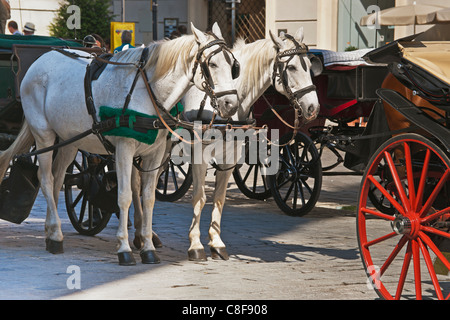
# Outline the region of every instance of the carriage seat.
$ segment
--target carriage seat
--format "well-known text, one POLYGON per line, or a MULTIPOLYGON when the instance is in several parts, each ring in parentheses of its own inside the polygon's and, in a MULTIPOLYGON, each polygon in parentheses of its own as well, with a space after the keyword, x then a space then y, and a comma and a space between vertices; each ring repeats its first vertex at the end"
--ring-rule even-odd
POLYGON ((317 55, 321 55, 323 57, 324 67, 341 66, 347 66, 354 67, 362 65, 370 65, 362 58, 368 53, 374 49, 363 49, 347 52, 336 52, 328 50, 316 49, 311 49, 310 52, 317 55))

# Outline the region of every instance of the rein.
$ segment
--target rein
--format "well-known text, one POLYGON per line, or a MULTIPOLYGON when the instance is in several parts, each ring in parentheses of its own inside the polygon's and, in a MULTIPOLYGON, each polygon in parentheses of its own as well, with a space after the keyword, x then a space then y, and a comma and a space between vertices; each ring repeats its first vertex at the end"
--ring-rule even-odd
MULTIPOLYGON (((85 137, 91 134, 95 134, 100 140, 108 152, 114 151, 114 146, 104 137, 102 133, 115 128, 122 123, 128 123, 124 114, 127 108, 139 76, 143 78, 147 91, 154 106, 159 119, 149 121, 143 117, 138 119, 147 130, 167 129, 174 135, 183 142, 193 144, 193 143, 184 139, 172 129, 180 127, 193 131, 196 136, 200 141, 202 140, 194 129, 196 129, 193 123, 181 120, 172 116, 159 102, 156 98, 150 86, 148 78, 144 68, 148 58, 148 48, 144 49, 139 62, 117 62, 108 60, 94 54, 87 56, 80 55, 73 52, 69 52, 59 48, 52 49, 71 58, 77 58, 92 59, 104 64, 109 64, 119 66, 135 66, 137 70, 132 86, 126 98, 123 109, 122 115, 119 120, 111 118, 99 122, 96 116, 96 112, 91 89, 91 81, 90 64, 88 64, 85 79, 85 97, 88 113, 93 117, 93 124, 91 128, 67 140, 58 143, 50 147, 44 148, 28 153, 16 156, 16 158, 24 156, 33 156, 49 152, 72 143, 85 137), (164 119, 163 113, 168 119, 164 119)), ((217 38, 198 50, 193 71, 193 78, 199 63, 202 68, 202 74, 205 79, 204 85, 211 100, 217 101, 217 97, 229 94, 237 94, 237 90, 231 90, 217 93, 211 88, 210 83, 213 84, 209 71, 209 67, 207 62, 212 56, 220 52, 225 51, 231 52, 226 46, 225 41, 219 39, 217 38), (207 61, 201 62, 201 58, 204 51, 215 45, 219 45, 219 49, 215 50, 206 57, 207 61)), ((233 69, 233 73, 236 78, 239 74, 239 63, 234 58, 233 69)), ((203 132, 213 127, 214 116, 210 124, 200 126, 203 132)), ((238 127, 246 129, 253 128, 254 123, 245 125, 238 127)), ((232 125, 226 127, 226 129, 234 129, 232 125)), ((159 167, 150 171, 161 168, 159 167)))

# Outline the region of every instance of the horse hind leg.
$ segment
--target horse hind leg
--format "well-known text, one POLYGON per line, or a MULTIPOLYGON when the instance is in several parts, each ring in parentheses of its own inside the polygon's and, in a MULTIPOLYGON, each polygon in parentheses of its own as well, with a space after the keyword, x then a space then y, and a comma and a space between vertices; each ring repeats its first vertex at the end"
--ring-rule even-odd
POLYGON ((139 172, 134 166, 132 170, 131 180, 132 196, 132 200, 134 208, 134 218, 135 236, 133 242, 136 249, 141 249, 143 245, 142 235, 141 234, 143 213, 142 209, 141 196, 141 177, 139 172))
MULTIPOLYGON (((52 165, 53 161, 51 151, 43 154, 38 155, 39 166, 38 173, 42 192, 47 202, 47 213, 45 222, 46 244, 46 250, 53 254, 63 253, 63 235, 61 229, 61 222, 57 210, 57 203, 55 199, 54 177, 52 171, 52 165)), ((37 149, 39 149, 48 146, 37 143, 37 149)))

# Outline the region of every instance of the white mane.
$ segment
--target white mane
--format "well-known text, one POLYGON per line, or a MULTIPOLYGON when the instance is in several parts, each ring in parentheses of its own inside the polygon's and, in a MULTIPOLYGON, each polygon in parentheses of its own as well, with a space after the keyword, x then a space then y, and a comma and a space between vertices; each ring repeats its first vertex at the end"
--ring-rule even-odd
POLYGON ((247 44, 246 45, 245 40, 240 38, 236 42, 233 48, 233 52, 237 54, 239 51, 239 60, 241 60, 242 70, 239 80, 244 85, 238 86, 242 88, 241 94, 247 95, 252 89, 255 96, 259 90, 264 84, 263 82, 264 76, 276 56, 277 51, 272 40, 268 39, 263 39, 247 44))
MULTIPOLYGON (((149 81, 155 81, 163 77, 177 66, 181 65, 186 73, 190 71, 188 69, 195 57, 195 52, 193 49, 198 45, 193 35, 187 35, 171 40, 163 40, 150 43, 149 47, 149 57, 146 68, 154 68, 152 79, 149 81)), ((126 63, 131 62, 133 63, 139 61, 143 50, 143 48, 134 48, 117 53, 111 60, 113 61, 126 63)))

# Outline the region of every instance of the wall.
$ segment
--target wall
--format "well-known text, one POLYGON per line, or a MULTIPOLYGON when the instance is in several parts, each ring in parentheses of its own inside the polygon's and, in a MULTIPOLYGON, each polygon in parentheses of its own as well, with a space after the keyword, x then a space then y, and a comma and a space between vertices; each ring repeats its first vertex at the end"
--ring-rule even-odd
POLYGON ((269 29, 273 32, 286 31, 291 34, 295 33, 299 27, 304 27, 305 37, 304 42, 311 47, 317 47, 317 23, 318 3, 321 1, 301 0, 266 0, 266 37, 269 37, 269 29))
MULTIPOLYGON (((48 27, 55 17, 55 13, 59 7, 59 0, 38 0, 40 1, 32 0, 10 0, 11 10, 11 20, 17 21, 19 28, 21 32, 26 22, 31 22, 35 24, 36 28, 36 35, 49 35, 48 27)), ((6 27, 5 34, 10 34, 6 27)))

